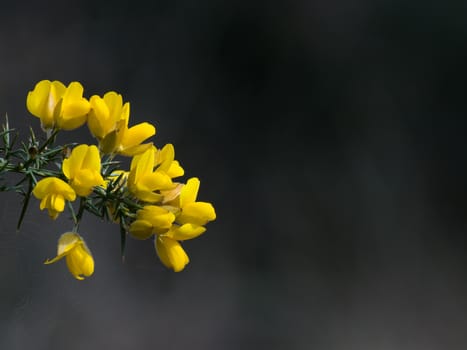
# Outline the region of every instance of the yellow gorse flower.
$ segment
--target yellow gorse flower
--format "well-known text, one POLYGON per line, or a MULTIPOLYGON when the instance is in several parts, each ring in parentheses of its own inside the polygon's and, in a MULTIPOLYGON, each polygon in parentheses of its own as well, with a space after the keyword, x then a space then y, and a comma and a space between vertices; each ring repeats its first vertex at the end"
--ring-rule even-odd
POLYGON ((168 237, 174 239, 178 241, 182 241, 192 239, 197 237, 206 231, 206 229, 204 226, 188 223, 181 225, 172 225, 170 229, 163 236, 168 237))
POLYGON ((41 119, 41 125, 43 129, 52 129, 55 125, 54 113, 57 105, 65 92, 66 88, 61 82, 57 81, 42 80, 36 84, 34 90, 30 91, 27 96, 27 108, 31 114, 41 119))
POLYGON ((153 143, 141 144, 148 138, 156 134, 156 130, 154 126, 146 122, 138 124, 130 128, 128 126, 130 110, 130 106, 129 102, 123 103, 122 96, 111 90, 102 97, 95 95, 90 98, 91 109, 88 119, 88 126, 91 132, 99 141, 100 148, 104 154, 114 153, 128 156, 132 156, 143 152, 152 146, 153 143))
POLYGON ((184 175, 184 169, 180 165, 178 161, 174 160, 175 152, 174 148, 172 144, 167 144, 161 149, 155 149, 156 151, 154 155, 155 159, 154 160, 154 166, 157 167, 159 171, 164 171, 170 178, 174 178, 179 177, 184 175))
POLYGON ((44 264, 51 264, 65 257, 67 266, 70 272, 76 279, 81 280, 92 275, 94 271, 94 260, 90 251, 85 242, 79 234, 72 232, 68 232, 61 235, 58 242, 57 252, 57 256, 50 260, 46 260, 44 264))
POLYGON ((86 122, 88 113, 90 109, 90 105, 87 99, 83 97, 83 86, 78 82, 72 82, 66 89, 62 98, 59 102, 55 110, 54 116, 56 123, 57 129, 70 130, 75 129, 81 126, 86 122))
POLYGON ((43 130, 56 128, 67 130, 71 130, 79 127, 85 123, 90 109, 90 105, 87 99, 83 98, 83 86, 78 82, 71 82, 68 87, 58 81, 43 80, 36 84, 34 90, 28 93, 26 106, 29 112, 40 119, 43 130))
POLYGON ((139 154, 152 147, 152 142, 150 143, 142 144, 145 140, 154 135, 155 135, 156 131, 155 127, 151 124, 147 122, 140 123, 129 128, 128 129, 129 116, 124 116, 118 123, 115 132, 115 136, 111 135, 104 145, 103 149, 110 149, 113 151, 105 153, 116 153, 125 156, 132 156, 139 154))
POLYGON ((169 175, 160 166, 154 171, 155 163, 156 148, 152 147, 141 154, 133 157, 127 182, 129 191, 139 199, 145 202, 152 203, 160 202, 164 197, 155 191, 168 190, 175 187, 169 175))
MULTIPOLYGON (((102 98, 97 95, 92 96, 90 99, 91 110, 88 116, 88 126, 93 136, 97 138, 99 142, 103 142, 107 136, 116 130, 117 124, 121 119, 127 119, 129 115, 129 103, 127 102, 123 105, 123 99, 121 95, 113 91, 109 91, 102 98)), ((104 153, 111 153, 105 151, 104 149, 104 153)))
POLYGON ((76 147, 72 150, 70 157, 63 161, 62 170, 64 174, 69 180, 71 186, 79 196, 85 197, 91 193, 94 186, 104 185, 104 180, 101 175, 101 161, 98 149, 93 145, 89 146, 84 144, 76 147))
POLYGON ((216 219, 216 214, 214 208, 211 203, 205 202, 198 202, 196 201, 200 183, 199 178, 190 178, 181 190, 179 198, 172 203, 180 208, 176 221, 181 224, 185 224, 188 223, 196 225, 204 225, 216 219))
POLYGON ((32 192, 36 198, 41 199, 40 206, 41 211, 47 207, 49 215, 52 219, 56 219, 60 213, 64 210, 66 200, 70 201, 74 201, 76 197, 76 194, 72 187, 62 180, 55 177, 48 177, 39 181, 34 188, 32 192))

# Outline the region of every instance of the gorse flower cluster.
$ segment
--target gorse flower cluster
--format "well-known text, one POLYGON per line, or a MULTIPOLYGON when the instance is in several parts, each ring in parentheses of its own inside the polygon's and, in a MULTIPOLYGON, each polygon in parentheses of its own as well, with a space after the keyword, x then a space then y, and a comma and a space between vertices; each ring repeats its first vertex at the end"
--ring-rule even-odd
POLYGON ((194 238, 204 233, 206 224, 216 218, 215 210, 210 203, 197 201, 200 182, 196 177, 189 178, 185 183, 179 180, 184 174, 184 170, 175 157, 173 144, 168 144, 159 149, 151 142, 146 141, 156 133, 155 126, 146 122, 129 127, 130 107, 129 101, 124 103, 121 95, 113 91, 108 92, 102 96, 94 95, 88 99, 83 96, 84 89, 79 82, 73 82, 66 86, 58 81, 43 80, 36 84, 33 90, 28 93, 26 104, 28 111, 34 116, 40 119, 41 127, 45 134, 45 141, 39 142, 32 129, 28 144, 19 149, 14 149, 13 130, 9 128, 8 119, 0 135, 3 139, 3 145, 0 149, 0 173, 8 171, 23 174, 22 180, 13 186, 2 186, 0 190, 13 190, 24 195, 23 207, 18 224, 19 228, 27 208, 31 194, 39 200, 41 210, 47 209, 48 215, 54 220, 67 209, 73 221, 73 228, 60 237, 56 256, 44 263, 49 264, 64 258, 71 274, 79 280, 94 273, 94 259, 82 236, 78 232, 80 222, 85 211, 119 226, 121 244, 123 255, 127 235, 140 240, 152 239, 158 256, 165 266, 177 272, 183 270, 189 259, 180 242, 194 238), (86 125, 96 141, 96 145, 77 144, 73 143, 55 146, 56 135, 61 131, 72 130, 86 125), (130 169, 120 169, 121 162, 116 156, 131 157, 130 169))

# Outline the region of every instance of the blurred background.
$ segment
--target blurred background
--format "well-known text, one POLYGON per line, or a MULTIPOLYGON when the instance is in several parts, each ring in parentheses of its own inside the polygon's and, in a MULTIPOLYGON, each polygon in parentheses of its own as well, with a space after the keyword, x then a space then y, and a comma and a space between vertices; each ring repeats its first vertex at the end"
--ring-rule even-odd
MULTIPOLYGON (((151 241, 128 240, 125 262, 121 262, 118 227, 86 215, 80 229, 96 259, 96 274, 82 282, 74 280, 63 262, 47 266, 42 261, 55 255, 58 236, 72 227, 65 214, 52 223, 33 198, 20 232, 15 231, 22 198, 3 192, 0 207, 0 349, 9 349, 257 349, 465 349, 467 345, 467 185, 467 87, 467 6, 464 1, 434 2, 392 0, 320 1, 154 1, 144 4, 137 1, 7 2, 0 11, 0 115, 8 114, 11 123, 25 139, 30 125, 39 132, 39 121, 25 110, 26 95, 40 79, 82 82, 86 97, 115 90, 131 103, 131 123, 150 121, 158 127, 154 142, 159 147, 171 142, 186 173, 185 179, 196 175, 202 181, 198 200, 213 202, 218 216, 204 235, 183 245, 192 261, 181 274, 169 271, 158 261, 151 241)), ((86 128, 61 134, 62 141, 93 142, 86 128)))

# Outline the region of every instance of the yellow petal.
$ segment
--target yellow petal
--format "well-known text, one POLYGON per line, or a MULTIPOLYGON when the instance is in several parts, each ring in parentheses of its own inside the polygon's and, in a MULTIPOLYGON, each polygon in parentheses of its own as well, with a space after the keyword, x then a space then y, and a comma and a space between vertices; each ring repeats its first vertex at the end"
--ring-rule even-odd
POLYGON ((42 80, 36 84, 33 90, 28 93, 26 103, 28 111, 35 116, 40 118, 44 114, 51 113, 53 116, 53 109, 56 103, 53 106, 51 112, 49 108, 49 97, 51 85, 51 81, 47 80, 42 80))
POLYGON ((115 118, 118 120, 120 117, 120 120, 124 120, 126 121, 125 125, 129 124, 128 123, 130 111, 130 104, 131 103, 127 102, 123 105, 122 109, 121 114, 119 118, 115 118))
POLYGON ((75 192, 71 186, 62 181, 60 184, 60 192, 66 200, 70 201, 74 201, 76 198, 76 194, 75 192))
POLYGON ((205 227, 188 223, 181 226, 176 226, 174 227, 168 232, 164 235, 175 240, 181 241, 186 240, 192 239, 197 237, 206 231, 205 227))
POLYGON ((51 196, 51 204, 50 208, 54 211, 57 212, 61 212, 64 210, 65 204, 64 196, 57 194, 51 196))
POLYGON ((36 84, 34 90, 28 93, 26 104, 29 112, 35 116, 40 118, 43 129, 51 129, 54 125, 54 111, 58 103, 62 97, 66 89, 62 82, 56 81, 43 80, 36 84))
POLYGON ((57 255, 60 255, 65 254, 78 245, 82 240, 82 239, 77 233, 71 232, 67 232, 63 234, 62 234, 59 239, 57 249, 57 255))
POLYGON ((180 215, 178 216, 176 221, 182 224, 189 223, 200 225, 205 225, 208 221, 212 221, 216 219, 216 214, 214 209, 211 203, 201 202, 196 202, 194 203, 190 203, 184 206, 180 215))
POLYGON ((110 91, 105 94, 103 98, 105 102, 109 109, 109 123, 112 122, 114 127, 116 122, 121 119, 121 117, 123 110, 122 105, 123 107, 123 102, 122 95, 119 94, 113 91, 110 91))
POLYGON ((161 194, 153 192, 160 189, 172 189, 175 185, 171 181, 170 177, 164 174, 152 173, 146 175, 141 178, 136 183, 131 176, 132 175, 131 171, 128 180, 128 186, 129 190, 134 196, 143 201, 151 203, 159 202, 164 198, 161 194))
POLYGON ((154 147, 151 147, 142 154, 134 158, 132 162, 130 171, 134 173, 134 179, 135 183, 139 182, 141 178, 147 174, 152 173, 154 165, 154 155, 155 151, 154 147))
POLYGON ((48 177, 41 180, 35 185, 33 190, 32 192, 35 197, 39 199, 43 198, 49 193, 49 189, 52 183, 53 182, 54 182, 56 178, 52 177, 48 177))
POLYGON ((161 261, 167 268, 171 268, 176 272, 182 271, 189 262, 189 258, 181 246, 179 242, 167 237, 158 236, 155 240, 155 244, 156 252, 158 256, 161 261))
POLYGON ((54 114, 54 118, 57 125, 60 129, 69 130, 75 129, 85 123, 87 119, 87 115, 90 110, 90 104, 88 100, 82 97, 83 91, 82 85, 78 82, 71 82, 66 90, 59 105, 58 105, 54 114))
POLYGON ((85 279, 81 276, 89 276, 93 274, 94 270, 94 260, 89 250, 83 241, 80 242, 82 243, 78 245, 66 255, 67 266, 71 274, 77 279, 81 280, 85 279))
POLYGON ((99 139, 103 139, 106 135, 110 129, 107 124, 110 118, 109 115, 110 113, 109 108, 104 100, 95 94, 90 100, 90 105, 91 109, 87 119, 88 127, 93 135, 99 139))
POLYGON ((48 259, 43 263, 47 265, 50 264, 54 263, 58 261, 64 257, 66 256, 65 252, 64 254, 58 255, 54 258, 50 259, 48 259))
POLYGON ((72 201, 76 199, 76 195, 72 187, 62 180, 54 177, 48 177, 39 181, 35 186, 32 192, 35 197, 39 199, 42 199, 51 194, 61 194, 67 200, 72 201))
POLYGON ((184 175, 184 170, 180 165, 178 161, 174 160, 170 165, 169 169, 167 170, 167 174, 172 178, 174 178, 179 177, 184 175))
POLYGON ((69 253, 70 251, 80 244, 81 239, 79 235, 75 233, 71 232, 67 232, 67 233, 62 234, 60 238, 59 239, 57 249, 57 255, 55 258, 48 260, 45 261, 44 264, 50 264, 55 262, 59 260, 69 253))
MULTIPOLYGON (((82 115, 81 115, 70 118, 66 117, 59 118, 56 122, 57 126, 61 129, 66 130, 73 130, 85 124, 87 120, 87 115, 86 114, 82 115)), ((80 108, 78 109, 86 108, 82 106, 88 106, 83 102, 79 102, 81 103, 76 103, 68 107, 73 108, 73 110, 80 108)))
POLYGON ((148 239, 149 238, 153 235, 153 230, 152 232, 153 227, 150 222, 143 220, 136 220, 130 225, 129 230, 130 234, 135 238, 142 240, 148 239))
POLYGON ((62 166, 62 170, 65 176, 69 179, 73 179, 76 175, 79 170, 81 170, 84 159, 86 156, 88 148, 88 145, 82 144, 74 148, 71 153, 70 157, 64 160, 62 166))
POLYGON ((143 220, 151 224, 153 232, 159 234, 163 233, 169 230, 172 224, 175 219, 175 215, 167 210, 158 206, 154 206, 148 205, 143 208, 142 210, 138 210, 137 215, 137 220, 143 220))
POLYGON ((138 145, 151 136, 155 135, 156 131, 154 126, 149 123, 145 122, 136 125, 128 129, 123 138, 121 142, 123 150, 124 149, 138 145))
POLYGON ((130 147, 123 149, 121 149, 118 153, 121 155, 126 156, 130 156, 128 157, 134 156, 140 154, 144 152, 148 149, 154 146, 152 142, 149 143, 143 144, 130 147))
POLYGON ((147 189, 148 191, 161 190, 169 190, 174 188, 175 186, 172 181, 170 177, 166 174, 162 172, 156 171, 157 172, 147 174, 139 179, 138 183, 136 184, 138 188, 143 189, 147 189))
POLYGON ((162 201, 163 197, 161 194, 159 194, 152 192, 144 191, 140 191, 136 190, 138 191, 132 191, 133 195, 140 200, 144 202, 151 203, 157 203, 162 201))
POLYGON ((48 209, 48 213, 50 217, 54 220, 58 217, 59 213, 64 210, 63 209, 59 211, 55 209, 54 201, 56 196, 57 195, 51 194, 47 194, 42 200, 40 204, 40 209, 42 210, 46 208, 48 209))
POLYGON ((166 144, 163 148, 156 153, 156 159, 155 163, 160 165, 158 169, 163 171, 166 172, 169 170, 170 166, 174 159, 175 153, 174 148, 172 144, 166 144))
POLYGON ((168 210, 162 207, 158 206, 150 205, 146 205, 141 209, 137 211, 137 218, 140 219, 150 221, 152 217, 162 215, 168 214, 168 210))
POLYGON ((100 173, 101 165, 101 161, 98 148, 94 145, 92 145, 88 147, 87 151, 83 160, 82 167, 83 168, 87 169, 100 173))
POLYGON ((84 197, 88 196, 92 191, 95 186, 99 186, 104 184, 104 180, 100 174, 94 171, 87 169, 82 169, 76 174, 75 178, 71 181, 71 185, 75 191, 79 196, 84 197))
POLYGON ((199 190, 200 182, 198 178, 194 177, 189 179, 186 184, 182 189, 180 195, 180 205, 182 208, 186 205, 190 203, 192 203, 196 201, 198 190, 199 190))
POLYGON ((62 112, 64 117, 68 119, 69 118, 71 119, 85 115, 89 112, 90 108, 89 102, 84 98, 82 97, 83 93, 83 87, 78 81, 70 83, 65 92, 63 98, 62 112))
POLYGON ((43 197, 40 203, 40 209, 42 210, 47 207, 47 203, 50 202, 50 195, 46 195, 48 196, 43 197))
POLYGON ((65 176, 67 179, 71 179, 72 178, 71 165, 70 160, 71 159, 67 158, 63 160, 62 165, 62 171, 65 176))

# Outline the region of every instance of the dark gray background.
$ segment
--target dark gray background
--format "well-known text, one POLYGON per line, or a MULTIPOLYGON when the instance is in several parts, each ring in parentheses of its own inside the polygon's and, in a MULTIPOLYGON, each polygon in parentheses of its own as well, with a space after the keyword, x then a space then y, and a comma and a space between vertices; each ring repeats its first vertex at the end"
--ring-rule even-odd
MULTIPOLYGON (((218 216, 203 236, 183 244, 192 261, 181 274, 166 270, 157 259, 151 242, 129 240, 125 264, 120 261, 118 227, 86 216, 80 228, 96 259, 96 274, 83 282, 73 280, 64 263, 44 267, 43 260, 54 256, 58 236, 72 226, 65 214, 52 223, 34 198, 20 233, 14 232, 21 202, 17 195, 2 193, 0 253, 0 349, 9 349, 315 349, 466 349, 467 261, 465 256, 467 225, 467 148, 465 140, 467 129, 467 6, 464 1, 433 2, 409 1, 164 1, 143 5, 135 1, 9 2, 1 5, 0 22, 0 114, 6 114, 25 138, 28 124, 39 130, 38 120, 29 115, 25 107, 26 94, 41 79, 82 82, 87 97, 114 89, 131 102, 131 123, 150 121, 157 126, 156 146, 172 142, 188 177, 197 176, 201 181, 199 199, 214 203, 218 216)), ((61 134, 61 141, 93 142, 86 129, 61 134)))

